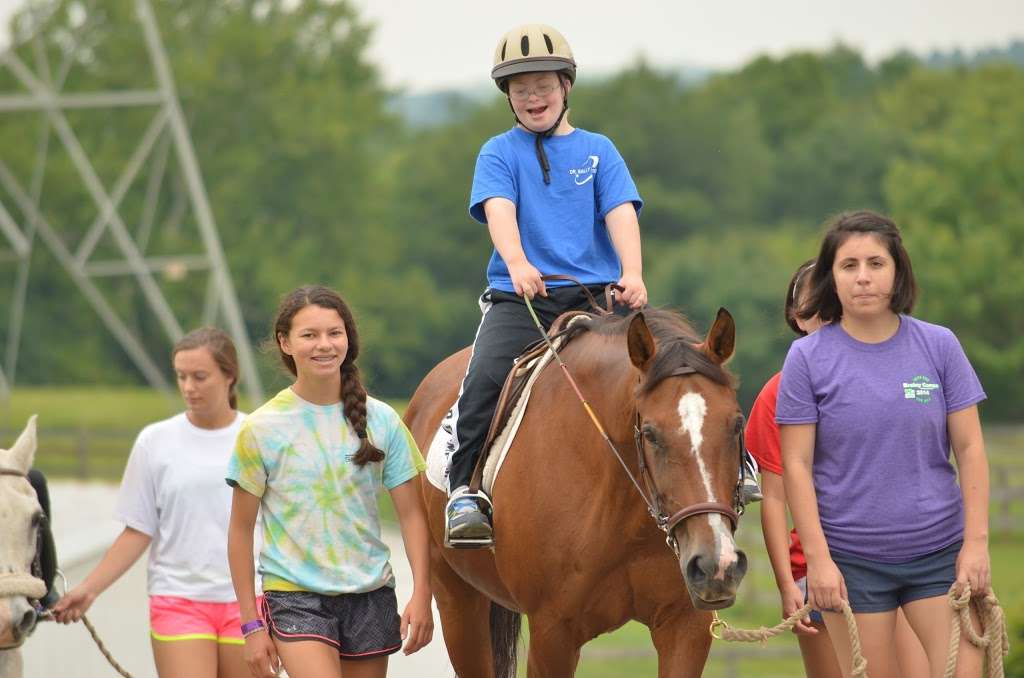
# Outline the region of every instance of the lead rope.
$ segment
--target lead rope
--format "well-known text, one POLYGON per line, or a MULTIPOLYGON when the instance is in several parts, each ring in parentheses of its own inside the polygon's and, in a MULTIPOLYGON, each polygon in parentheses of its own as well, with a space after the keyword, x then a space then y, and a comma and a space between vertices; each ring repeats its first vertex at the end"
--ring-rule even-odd
POLYGON ((1009 643, 1004 614, 995 595, 990 591, 981 598, 971 598, 970 586, 966 585, 958 594, 955 584, 949 591, 949 599, 953 612, 953 622, 949 653, 944 678, 952 678, 957 662, 960 634, 962 628, 972 644, 983 649, 987 658, 988 678, 1003 678, 1004 674, 1003 658, 1009 653, 1009 643), (973 604, 982 624, 983 633, 979 635, 975 630, 970 617, 970 608, 973 604))
POLYGON ((100 651, 114 669, 119 674, 124 678, 133 678, 132 675, 117 662, 100 638, 95 628, 86 615, 83 615, 81 620, 89 632, 92 638, 100 651))
MULTIPOLYGON (((994 594, 989 592, 982 598, 972 598, 969 584, 960 591, 955 583, 948 594, 953 616, 949 653, 943 678, 952 678, 957 664, 961 629, 966 633, 969 642, 985 651, 988 665, 987 678, 1004 678, 1003 658, 1010 652, 1004 614, 994 594), (984 632, 979 635, 974 629, 969 609, 972 604, 976 608, 984 632)), ((714 612, 709 631, 713 638, 733 642, 764 642, 792 628, 814 608, 808 603, 774 627, 753 629, 734 629, 714 612)), ((859 635, 853 613, 847 601, 842 600, 842 610, 851 640, 852 660, 852 678, 867 678, 867 663, 862 653, 859 635)))
MULTIPOLYGON (((119 674, 124 678, 133 678, 133 676, 117 662, 100 638, 95 628, 86 615, 83 615, 81 620, 90 634, 93 640, 102 654, 114 669, 119 674)), ((63 580, 64 586, 64 594, 69 589, 68 580, 62 571, 58 569, 56 574, 63 580)), ((53 616, 51 610, 45 610, 39 613, 40 618, 48 617, 52 620, 53 616)))
MULTIPOLYGON (((767 628, 763 626, 756 629, 739 629, 733 628, 726 622, 718 617, 717 611, 713 612, 713 620, 708 630, 713 638, 733 642, 765 642, 769 639, 793 628, 799 620, 806 616, 814 608, 808 603, 780 623, 773 627, 767 628)), ((841 600, 841 608, 851 641, 852 665, 851 678, 867 678, 867 661, 863 656, 858 632, 852 610, 847 601, 841 600)))
POLYGON ((607 444, 647 506, 650 514, 658 524, 659 528, 664 529, 663 520, 667 521, 658 508, 647 496, 624 461, 572 377, 567 366, 562 359, 540 321, 533 308, 529 296, 524 294, 523 297, 529 313, 541 335, 575 393, 582 404, 594 425, 607 444))

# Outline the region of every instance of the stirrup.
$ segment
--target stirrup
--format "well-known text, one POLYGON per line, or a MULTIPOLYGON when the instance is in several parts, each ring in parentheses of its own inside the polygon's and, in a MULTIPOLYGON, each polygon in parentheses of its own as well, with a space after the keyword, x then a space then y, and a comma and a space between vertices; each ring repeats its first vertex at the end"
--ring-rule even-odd
POLYGON ((493 533, 493 505, 489 496, 482 491, 472 492, 466 490, 452 495, 448 500, 445 507, 445 515, 444 544, 445 548, 466 549, 474 549, 493 548, 494 544, 493 533), (463 499, 470 499, 476 501, 480 511, 489 522, 491 529, 491 536, 481 537, 461 537, 451 538, 449 531, 449 515, 454 503, 463 499))
POLYGON ((740 490, 741 500, 744 505, 762 501, 763 495, 760 486, 755 479, 747 477, 741 482, 739 492, 740 490))

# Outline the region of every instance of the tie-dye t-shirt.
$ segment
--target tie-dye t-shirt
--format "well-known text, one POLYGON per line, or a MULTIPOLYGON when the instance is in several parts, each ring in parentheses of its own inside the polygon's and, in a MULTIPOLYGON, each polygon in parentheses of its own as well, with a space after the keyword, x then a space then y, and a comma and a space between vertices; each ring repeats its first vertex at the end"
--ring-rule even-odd
POLYGON ((383 462, 371 462, 360 468, 349 458, 358 450, 359 439, 343 414, 341 403, 322 407, 304 400, 288 387, 245 419, 228 466, 227 483, 261 498, 264 540, 259 560, 264 590, 299 590, 327 594, 367 592, 395 584, 389 561, 390 551, 382 539, 377 500, 382 486, 389 490, 415 477, 426 466, 408 429, 389 404, 367 397, 368 437, 385 455, 383 462))

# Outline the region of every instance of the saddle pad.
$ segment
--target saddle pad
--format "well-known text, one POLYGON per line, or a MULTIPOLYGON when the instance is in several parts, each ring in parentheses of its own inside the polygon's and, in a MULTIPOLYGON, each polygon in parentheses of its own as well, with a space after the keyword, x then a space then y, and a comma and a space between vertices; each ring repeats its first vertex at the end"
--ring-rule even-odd
MULTIPOLYGON (((491 496, 494 482, 517 432, 525 412, 534 383, 548 363, 554 359, 554 355, 549 347, 544 353, 525 364, 515 366, 514 372, 518 374, 528 370, 532 371, 520 396, 516 402, 503 429, 495 439, 484 467, 482 489, 491 496)), ((427 476, 432 485, 444 492, 448 491, 447 485, 450 462, 450 454, 447 443, 453 434, 452 421, 452 410, 448 410, 427 451, 427 476)), ((566 339, 564 335, 553 340, 556 351, 561 348, 566 339)), ((569 318, 567 326, 586 315, 569 318)))

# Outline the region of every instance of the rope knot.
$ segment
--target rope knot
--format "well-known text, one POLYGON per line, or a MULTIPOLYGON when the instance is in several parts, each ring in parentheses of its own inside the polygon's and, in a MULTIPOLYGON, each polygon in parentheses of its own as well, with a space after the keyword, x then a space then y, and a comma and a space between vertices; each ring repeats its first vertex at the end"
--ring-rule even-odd
POLYGON ((958 593, 952 589, 950 591, 950 604, 953 610, 958 611, 968 608, 971 602, 970 587, 968 586, 958 593))

